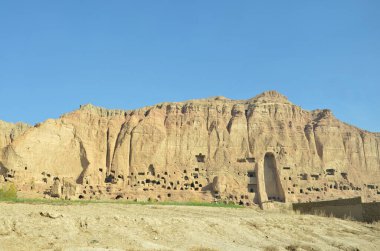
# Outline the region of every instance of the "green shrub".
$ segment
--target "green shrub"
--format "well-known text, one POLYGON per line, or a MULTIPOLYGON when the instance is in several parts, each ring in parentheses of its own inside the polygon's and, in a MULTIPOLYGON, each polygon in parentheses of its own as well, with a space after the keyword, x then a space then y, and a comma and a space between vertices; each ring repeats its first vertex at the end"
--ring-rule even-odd
POLYGON ((0 189, 0 199, 13 199, 17 198, 17 190, 14 184, 12 183, 8 184, 6 184, 1 188, 0 189))

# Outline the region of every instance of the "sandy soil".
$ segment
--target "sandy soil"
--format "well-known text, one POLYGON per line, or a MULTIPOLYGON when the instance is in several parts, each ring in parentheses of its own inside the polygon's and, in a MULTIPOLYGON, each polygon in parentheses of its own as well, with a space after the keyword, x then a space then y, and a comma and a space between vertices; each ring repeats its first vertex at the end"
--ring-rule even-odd
POLYGON ((0 203, 0 250, 193 250, 321 250, 380 250, 380 224, 367 224, 332 218, 307 215, 298 215, 290 212, 278 211, 263 211, 247 208, 223 208, 180 206, 132 205, 112 204, 66 205, 41 205, 0 203))

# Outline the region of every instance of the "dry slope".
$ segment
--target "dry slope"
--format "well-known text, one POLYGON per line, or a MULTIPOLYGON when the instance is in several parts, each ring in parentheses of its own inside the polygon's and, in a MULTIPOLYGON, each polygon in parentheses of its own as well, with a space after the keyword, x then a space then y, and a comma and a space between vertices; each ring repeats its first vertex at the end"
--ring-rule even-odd
POLYGON ((8 204, 0 203, 0 250, 142 250, 377 250, 380 246, 380 225, 373 225, 337 219, 307 215, 295 215, 285 211, 263 211, 252 209, 220 208, 181 206, 154 206, 107 204, 72 205, 66 206, 15 204, 8 204))

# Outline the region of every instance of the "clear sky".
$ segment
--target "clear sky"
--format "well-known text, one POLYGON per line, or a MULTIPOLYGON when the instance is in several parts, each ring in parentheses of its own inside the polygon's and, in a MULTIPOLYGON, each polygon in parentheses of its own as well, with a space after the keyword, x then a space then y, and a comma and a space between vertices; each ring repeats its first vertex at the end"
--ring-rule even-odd
POLYGON ((213 0, 169 1, 159 0, 143 1, 111 0, 31 1, 1 0, 0 5, 0 119, 11 122, 22 121, 33 124, 78 108, 80 104, 90 103, 109 108, 131 109, 166 101, 178 101, 220 95, 235 99, 246 99, 268 90, 276 90, 284 94, 294 103, 306 109, 329 108, 341 120, 371 131, 380 131, 380 0, 347 0, 231 1, 213 0))

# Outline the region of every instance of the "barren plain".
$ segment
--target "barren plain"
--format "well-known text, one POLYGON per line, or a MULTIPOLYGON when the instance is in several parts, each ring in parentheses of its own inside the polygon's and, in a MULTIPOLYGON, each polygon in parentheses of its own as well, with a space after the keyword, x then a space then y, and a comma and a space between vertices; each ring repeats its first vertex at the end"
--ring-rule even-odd
POLYGON ((0 202, 0 250, 189 250, 193 251, 208 250, 348 250, 379 250, 380 244, 380 223, 369 224, 327 217, 308 215, 300 215, 289 210, 262 210, 254 208, 228 208, 191 206, 143 205, 105 203, 73 204, 66 205, 10 203, 0 202))

